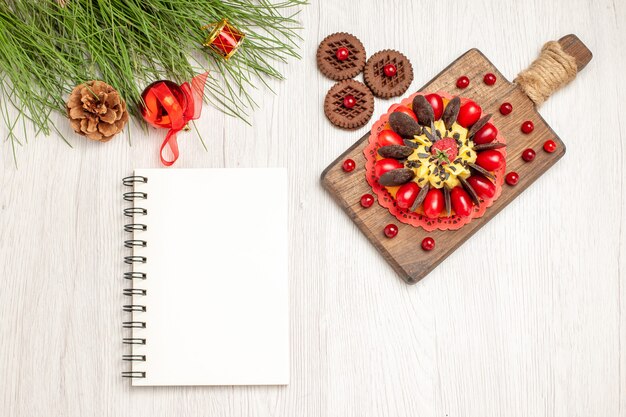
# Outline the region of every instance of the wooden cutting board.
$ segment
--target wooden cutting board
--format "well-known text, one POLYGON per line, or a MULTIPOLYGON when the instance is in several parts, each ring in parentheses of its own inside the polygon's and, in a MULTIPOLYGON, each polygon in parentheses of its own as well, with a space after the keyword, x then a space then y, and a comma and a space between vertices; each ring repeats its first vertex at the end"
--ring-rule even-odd
MULTIPOLYGON (((400 222, 378 203, 367 209, 360 206, 360 197, 367 193, 374 194, 365 177, 365 158, 363 152, 368 142, 369 132, 355 143, 325 169, 321 176, 322 184, 394 269, 408 283, 413 284, 425 276, 560 159, 565 154, 565 145, 536 110, 534 104, 520 88, 506 79, 502 73, 477 49, 471 49, 455 61, 419 90, 428 92, 445 91, 451 94, 471 98, 481 106, 484 114, 493 113, 493 122, 507 141, 506 172, 515 171, 520 175, 519 183, 513 187, 504 184, 501 196, 488 208, 483 217, 474 220, 454 232, 437 230, 430 232, 400 222), (427 236, 434 237, 437 247, 429 253, 421 249, 421 240, 427 236), (395 238, 389 239, 383 233, 384 226, 392 222, 398 226, 399 232, 395 238), (536 157, 530 164, 521 160, 521 153, 526 147, 536 150, 536 157), (456 81, 460 75, 467 75, 471 81, 470 86, 462 91, 456 87, 456 81), (533 133, 526 135, 520 131, 521 123, 530 119, 535 125, 533 133), (557 150, 550 154, 543 151, 543 143, 550 138, 557 143, 557 150), (357 168, 349 174, 342 170, 343 161, 349 158, 356 162, 357 168), (504 101, 513 104, 513 112, 505 117, 499 113, 499 107, 504 101), (482 81, 484 74, 491 72, 497 76, 497 84, 488 86, 482 81)), ((580 72, 592 58, 591 51, 574 35, 568 35, 558 41, 564 50, 575 58, 580 72)))

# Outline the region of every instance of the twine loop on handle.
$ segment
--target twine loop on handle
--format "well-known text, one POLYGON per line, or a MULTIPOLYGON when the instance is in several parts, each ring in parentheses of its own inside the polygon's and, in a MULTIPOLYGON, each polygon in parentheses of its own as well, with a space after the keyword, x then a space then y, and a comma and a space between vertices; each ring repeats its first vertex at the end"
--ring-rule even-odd
POLYGON ((538 58, 531 64, 529 68, 521 72, 514 81, 538 107, 554 92, 567 84, 575 78, 577 73, 577 66, 576 59, 564 51, 560 43, 556 41, 550 41, 544 45, 538 58))

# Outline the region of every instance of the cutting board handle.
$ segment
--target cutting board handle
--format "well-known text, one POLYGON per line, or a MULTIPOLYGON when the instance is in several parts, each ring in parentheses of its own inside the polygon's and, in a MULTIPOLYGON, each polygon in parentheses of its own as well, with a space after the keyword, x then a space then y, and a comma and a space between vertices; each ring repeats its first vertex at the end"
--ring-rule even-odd
POLYGON ((569 34, 559 39, 558 43, 560 44, 564 52, 571 56, 576 60, 577 70, 579 72, 586 67, 586 66, 591 60, 593 56, 592 52, 588 48, 577 36, 573 34, 569 34))
POLYGON ((582 41, 575 34, 570 34, 563 37, 556 42, 549 42, 544 45, 538 58, 525 70, 521 72, 514 81, 528 96, 537 106, 541 105, 550 95, 573 80, 578 72, 582 70, 592 59, 592 53, 582 41))

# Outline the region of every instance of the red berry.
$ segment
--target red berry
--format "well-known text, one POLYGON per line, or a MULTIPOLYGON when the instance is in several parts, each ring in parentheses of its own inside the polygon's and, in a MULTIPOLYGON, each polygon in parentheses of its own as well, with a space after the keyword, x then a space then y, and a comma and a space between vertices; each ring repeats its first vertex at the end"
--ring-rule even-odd
POLYGON ((345 172, 350 172, 354 170, 356 166, 355 161, 351 159, 346 159, 343 163, 342 167, 345 172))
POLYGON ((345 61, 348 57, 350 53, 348 49, 345 47, 341 47, 337 49, 336 54, 335 54, 337 59, 340 61, 345 61))
POLYGON ((422 240, 421 246, 424 251, 430 251, 434 249, 435 245, 435 240, 431 237, 427 237, 422 240))
POLYGON ((384 233, 386 237, 391 238, 395 237, 398 233, 398 227, 394 224, 388 224, 384 229, 384 233))
POLYGON ((499 109, 499 110, 502 115, 507 115, 511 113, 513 109, 512 105, 510 103, 506 102, 505 102, 503 103, 502 103, 499 109))
POLYGON ((347 108, 353 108, 356 104, 356 100, 354 96, 350 95, 346 95, 344 98, 343 102, 343 106, 347 108))
POLYGON ((452 138, 447 138, 441 139, 431 145, 431 154, 435 156, 440 159, 444 163, 448 163, 454 161, 458 155, 458 146, 456 141, 452 138))
POLYGON ((534 150, 531 148, 526 148, 522 153, 522 159, 527 162, 531 162, 535 158, 536 154, 534 150))
POLYGON ((507 174, 505 178, 506 183, 511 186, 515 186, 518 182, 519 180, 519 176, 516 172, 512 171, 507 174))
POLYGON ((391 64, 388 64, 384 66, 384 74, 388 77, 392 77, 396 75, 397 71, 397 69, 395 65, 391 64))
POLYGON ((372 206, 374 202, 374 197, 370 194, 365 194, 361 197, 360 202, 361 206, 365 208, 368 208, 372 206))
POLYGON ((484 77, 484 82, 485 84, 490 86, 495 84, 497 79, 495 75, 492 73, 487 73, 484 77))
POLYGON ((526 134, 527 134, 531 133, 534 129, 534 125, 532 121, 526 120, 528 121, 523 122, 521 126, 521 131, 526 134))
POLYGON ((456 86, 461 89, 467 88, 469 86, 470 82, 469 78, 466 76, 462 76, 457 79, 456 86))
POLYGON ((555 152, 557 145, 553 140, 548 140, 544 143, 543 148, 546 152, 551 153, 555 152))

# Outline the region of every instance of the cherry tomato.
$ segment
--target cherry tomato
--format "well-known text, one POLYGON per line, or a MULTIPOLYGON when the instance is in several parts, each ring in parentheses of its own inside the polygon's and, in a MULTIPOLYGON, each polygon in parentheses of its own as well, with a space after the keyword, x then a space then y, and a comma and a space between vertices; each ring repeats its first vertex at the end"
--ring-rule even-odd
POLYGON ((467 181, 476 192, 480 199, 489 199, 495 196, 496 189, 495 185, 488 179, 481 175, 473 175, 466 179, 467 181))
POLYGON ((400 105, 396 107, 393 112, 400 112, 406 114, 412 118, 417 122, 418 122, 418 118, 417 117, 413 111, 407 107, 403 105, 400 105))
POLYGON ((491 123, 487 123, 487 124, 477 131, 472 140, 476 144, 484 144, 492 142, 497 136, 498 132, 497 128, 491 123))
POLYGON ((414 182, 410 182, 401 186, 398 190, 396 196, 397 206, 403 209, 407 209, 411 207, 417 196, 420 190, 419 186, 414 182))
POLYGON ((505 158, 501 153, 496 150, 487 150, 477 154, 476 163, 483 168, 489 171, 493 171, 503 166, 505 162, 505 158))
POLYGON ((404 145, 403 138, 392 130, 386 129, 388 130, 382 130, 378 135, 378 142, 380 146, 397 145, 404 145))
POLYGON ((479 120, 482 112, 482 110, 479 105, 472 101, 469 101, 460 107, 459 113, 457 119, 457 123, 466 128, 468 128, 479 120))
POLYGON ((428 101, 433 109, 434 113, 435 120, 439 120, 441 117, 443 113, 444 107, 442 97, 437 94, 427 94, 429 95, 425 95, 426 100, 428 101))
POLYGON ((374 168, 375 175, 378 179, 385 173, 394 169, 403 168, 403 164, 396 160, 391 158, 385 158, 376 162, 374 168))
POLYGON ((430 218, 437 218, 444 208, 445 204, 443 193, 440 189, 432 188, 434 189, 429 190, 424 200, 423 205, 424 214, 430 218))
POLYGON ((471 214, 472 208, 472 201, 469 195, 461 186, 457 186, 450 191, 450 195, 451 203, 452 207, 457 215, 465 217, 471 214))

